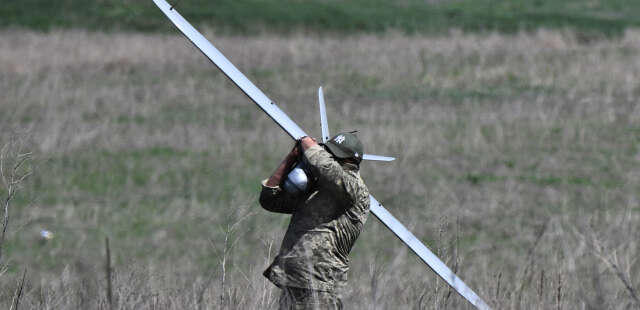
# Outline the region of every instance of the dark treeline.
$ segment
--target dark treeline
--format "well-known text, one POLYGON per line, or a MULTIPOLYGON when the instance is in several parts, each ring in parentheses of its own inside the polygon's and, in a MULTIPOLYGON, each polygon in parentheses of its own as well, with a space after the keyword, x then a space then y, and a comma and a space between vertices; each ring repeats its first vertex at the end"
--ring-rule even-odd
MULTIPOLYGON (((245 34, 265 32, 280 32, 303 31, 339 33, 368 32, 379 32, 392 29, 410 33, 435 33, 454 28, 466 31, 496 31, 508 33, 541 28, 571 29, 592 36, 607 36, 621 34, 626 28, 640 26, 640 2, 628 0, 591 1, 577 0, 560 1, 548 0, 442 0, 438 1, 414 0, 389 1, 377 0, 311 0, 307 1, 291 0, 182 0, 173 2, 181 13, 194 23, 214 27, 216 31, 245 34)), ((105 31, 145 31, 162 32, 172 29, 152 1, 108 0, 92 1, 70 0, 49 1, 35 0, 8 0, 0 8, 0 27, 22 27, 39 30, 47 30, 61 28, 80 28, 105 31)))

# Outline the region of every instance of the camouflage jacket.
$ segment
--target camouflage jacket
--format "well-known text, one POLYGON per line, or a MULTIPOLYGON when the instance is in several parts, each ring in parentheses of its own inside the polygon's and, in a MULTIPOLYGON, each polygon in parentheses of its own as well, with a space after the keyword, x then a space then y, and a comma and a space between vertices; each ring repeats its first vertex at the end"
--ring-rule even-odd
POLYGON ((349 164, 340 165, 331 155, 320 146, 314 146, 303 152, 313 174, 318 178, 309 194, 299 198, 293 197, 279 187, 267 187, 264 180, 260 197, 260 203, 264 209, 274 212, 293 214, 291 220, 283 240, 279 253, 263 275, 279 287, 296 287, 333 292, 346 284, 349 261, 348 254, 362 230, 369 211, 369 193, 355 165, 349 164))

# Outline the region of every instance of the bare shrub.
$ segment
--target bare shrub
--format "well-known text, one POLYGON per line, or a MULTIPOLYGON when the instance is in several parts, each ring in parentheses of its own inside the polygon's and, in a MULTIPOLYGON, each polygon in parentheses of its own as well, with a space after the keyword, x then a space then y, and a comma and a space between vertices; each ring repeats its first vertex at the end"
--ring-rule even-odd
MULTIPOLYGON (((5 241, 5 237, 10 221, 10 204, 25 181, 32 173, 31 161, 32 153, 25 151, 25 138, 14 134, 0 149, 0 180, 4 188, 3 210, 2 225, 2 230, 0 236, 0 266, 5 265, 3 254, 3 246, 5 241)), ((4 268, 0 267, 0 270, 4 268)))

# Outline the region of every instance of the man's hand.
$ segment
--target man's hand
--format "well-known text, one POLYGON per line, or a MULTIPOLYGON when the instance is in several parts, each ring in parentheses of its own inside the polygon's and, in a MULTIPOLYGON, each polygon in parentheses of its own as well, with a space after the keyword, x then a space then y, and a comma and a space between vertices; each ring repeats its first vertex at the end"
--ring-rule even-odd
POLYGON ((306 137, 301 138, 300 142, 303 149, 304 150, 306 150, 311 147, 315 145, 318 145, 317 140, 313 138, 308 136, 304 136, 306 137))

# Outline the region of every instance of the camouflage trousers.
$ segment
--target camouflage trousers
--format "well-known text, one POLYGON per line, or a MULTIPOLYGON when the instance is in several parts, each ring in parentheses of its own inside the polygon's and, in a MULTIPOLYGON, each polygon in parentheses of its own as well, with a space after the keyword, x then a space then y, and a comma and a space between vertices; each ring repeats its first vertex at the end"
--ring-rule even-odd
POLYGON ((342 310, 343 306, 340 297, 335 294, 330 292, 313 290, 290 287, 284 287, 279 300, 279 310, 342 310))

